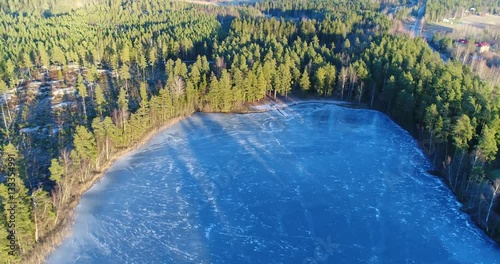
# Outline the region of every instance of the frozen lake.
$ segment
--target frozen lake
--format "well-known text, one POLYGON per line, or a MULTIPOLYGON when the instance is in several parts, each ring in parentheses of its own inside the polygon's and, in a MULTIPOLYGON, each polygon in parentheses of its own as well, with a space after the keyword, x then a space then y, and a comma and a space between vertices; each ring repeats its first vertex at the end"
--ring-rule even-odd
POLYGON ((227 114, 195 114, 158 134, 148 144, 118 161, 99 183, 93 186, 82 198, 70 237, 50 256, 49 263, 277 263, 499 263, 500 249, 474 225, 467 215, 459 210, 460 205, 444 184, 426 172, 431 166, 410 135, 384 115, 374 111, 346 108, 329 104, 303 104, 278 111, 247 115, 227 114))

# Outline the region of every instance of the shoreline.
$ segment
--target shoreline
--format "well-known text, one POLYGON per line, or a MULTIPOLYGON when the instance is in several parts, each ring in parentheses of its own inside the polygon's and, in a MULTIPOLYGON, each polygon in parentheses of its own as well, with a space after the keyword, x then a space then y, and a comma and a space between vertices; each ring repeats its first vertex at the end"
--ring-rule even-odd
MULTIPOLYGON (((150 140, 160 132, 178 123, 196 113, 203 113, 208 114, 217 112, 194 111, 188 114, 173 118, 161 126, 150 131, 139 141, 132 146, 121 150, 114 154, 89 182, 82 185, 78 195, 73 197, 69 202, 67 207, 62 213, 65 214, 60 222, 43 242, 34 247, 31 252, 41 251, 40 255, 30 254, 30 257, 21 259, 21 263, 47 263, 48 258, 62 243, 65 239, 71 235, 71 229, 74 223, 76 215, 76 207, 80 204, 80 200, 82 196, 104 177, 106 173, 118 160, 122 158, 148 143, 150 140)), ((319 103, 322 104, 332 104, 344 107, 371 110, 381 112, 370 108, 364 104, 357 104, 352 102, 335 99, 316 99, 318 98, 303 99, 292 97, 287 98, 266 98, 258 102, 245 104, 244 107, 247 111, 237 111, 225 112, 225 114, 245 114, 264 113, 277 110, 281 113, 280 109, 283 109, 298 105, 319 103)), ((441 174, 429 173, 438 178, 442 178, 441 174)), ((482 229, 477 223, 478 229, 482 229)), ((412 136, 417 142, 419 141, 412 136)), ((425 156, 428 158, 424 151, 425 156)))
MULTIPOLYGON (((132 146, 121 150, 114 154, 96 174, 87 182, 81 185, 76 195, 69 199, 67 206, 63 209, 58 217, 61 219, 43 240, 35 244, 32 250, 21 259, 20 263, 38 263, 40 264, 47 263, 48 258, 62 243, 67 238, 71 235, 71 229, 74 223, 76 215, 76 208, 80 203, 81 197, 97 183, 101 180, 109 169, 120 159, 143 146, 152 138, 162 131, 174 125, 195 113, 218 113, 213 112, 194 111, 188 114, 173 118, 157 128, 153 129, 147 133, 142 139, 132 146)), ((302 104, 315 103, 322 103, 333 104, 348 107, 354 107, 354 103, 343 101, 336 99, 302 99, 291 96, 287 98, 278 97, 277 99, 267 97, 257 102, 253 103, 248 103, 244 105, 245 111, 235 111, 227 112, 227 114, 242 114, 263 113, 282 109, 302 104)))
POLYGON ((161 126, 150 131, 139 141, 135 144, 127 148, 121 150, 116 153, 106 162, 104 166, 98 170, 89 182, 83 183, 76 195, 71 198, 59 217, 61 217, 60 222, 56 225, 54 229, 50 231, 49 235, 39 242, 27 255, 28 257, 21 259, 21 263, 47 263, 48 258, 63 241, 71 235, 71 229, 74 223, 76 215, 76 208, 80 203, 81 197, 105 176, 109 169, 120 159, 131 153, 146 144, 152 138, 162 131, 176 124, 195 113, 194 111, 189 114, 177 117, 171 119, 161 126))
MULTIPOLYGON (((195 113, 218 113, 214 112, 194 111, 185 115, 173 118, 161 126, 150 131, 138 142, 132 146, 121 150, 114 154, 98 172, 94 176, 90 181, 82 185, 76 196, 73 196, 68 203, 67 207, 63 209, 60 222, 55 227, 41 242, 34 244, 36 245, 25 258, 21 258, 21 263, 38 263, 40 264, 47 263, 48 258, 62 243, 67 238, 72 234, 71 229, 74 223, 76 215, 76 208, 80 203, 81 197, 97 183, 101 180, 109 169, 120 159, 143 146, 152 138, 162 131, 174 125, 195 113)), ((292 95, 287 98, 278 97, 277 99, 267 97, 257 102, 253 103, 248 103, 244 105, 245 111, 235 111, 227 112, 227 114, 244 114, 263 113, 282 109, 298 105, 314 103, 333 104, 345 107, 355 108, 370 109, 362 104, 358 106, 354 103, 337 99, 320 99, 316 98, 304 99, 297 98, 292 95)))

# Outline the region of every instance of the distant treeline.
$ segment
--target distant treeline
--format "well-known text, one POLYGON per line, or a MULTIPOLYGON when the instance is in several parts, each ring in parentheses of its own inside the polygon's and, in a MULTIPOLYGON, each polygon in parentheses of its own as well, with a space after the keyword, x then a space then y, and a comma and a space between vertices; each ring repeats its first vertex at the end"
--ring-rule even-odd
POLYGON ((454 62, 446 64, 422 40, 386 34, 392 25, 372 1, 292 1, 264 1, 253 6, 225 7, 194 5, 178 1, 158 0, 109 1, 55 16, 29 16, 5 8, 0 15, 0 34, 7 37, 0 38, 0 92, 10 101, 1 107, 2 170, 6 177, 9 168, 15 168, 14 176, 3 178, 4 184, 0 185, 0 258, 15 263, 21 261, 28 263, 42 262, 46 252, 60 240, 60 227, 71 212, 79 196, 118 153, 138 143, 147 135, 177 117, 185 116, 195 111, 224 112, 243 111, 247 102, 286 95, 333 97, 365 104, 387 113, 424 143, 423 149, 429 153, 450 187, 465 204, 476 220, 489 234, 498 239, 500 229, 493 188, 500 185, 489 177, 496 166, 497 146, 500 141, 500 126, 498 89, 474 76, 468 68, 454 62), (9 256, 9 193, 7 181, 10 177, 19 189, 13 199, 18 203, 15 248, 21 256, 9 256))
POLYGON ((95 5, 99 3, 111 3, 111 0, 11 0, 0 2, 0 8, 3 12, 18 13, 38 14, 42 14, 46 16, 63 13, 70 12, 79 8, 95 5))

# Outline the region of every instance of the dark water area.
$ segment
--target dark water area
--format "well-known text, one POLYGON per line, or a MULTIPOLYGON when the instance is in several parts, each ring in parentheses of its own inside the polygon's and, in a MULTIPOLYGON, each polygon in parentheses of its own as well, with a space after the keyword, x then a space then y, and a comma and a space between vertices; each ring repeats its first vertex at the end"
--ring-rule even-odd
POLYGON ((428 173, 433 168, 411 136, 384 115, 375 111, 345 108, 336 105, 306 104, 271 112, 245 115, 217 114, 196 114, 161 132, 143 147, 116 162, 100 182, 92 187, 81 199, 71 236, 48 258, 50 263, 329 263, 500 263, 500 248, 474 225, 467 214, 459 210, 460 204, 446 186, 436 177, 428 173))

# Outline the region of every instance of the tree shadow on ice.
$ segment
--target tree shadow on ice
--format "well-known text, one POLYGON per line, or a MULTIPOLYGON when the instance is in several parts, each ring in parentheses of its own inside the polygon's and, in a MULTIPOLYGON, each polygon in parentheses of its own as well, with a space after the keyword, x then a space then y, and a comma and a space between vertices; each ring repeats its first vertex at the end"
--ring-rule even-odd
MULTIPOLYGON (((297 175, 295 163, 300 163, 300 157, 294 154, 299 150, 302 141, 277 143, 280 139, 286 141, 290 129, 303 129, 296 119, 293 127, 287 127, 286 123, 279 125, 273 122, 282 118, 277 112, 269 112, 253 115, 194 114, 166 131, 170 139, 165 148, 156 148, 148 157, 165 155, 172 168, 163 173, 161 181, 155 175, 148 184, 156 185, 161 194, 158 203, 164 204, 160 229, 165 237, 156 243, 168 244, 168 250, 154 253, 165 259, 170 259, 175 262, 220 263, 249 263, 253 261, 266 259, 282 263, 301 263, 308 257, 318 253, 317 248, 322 246, 321 240, 331 236, 333 243, 340 246, 333 251, 323 248, 323 253, 334 259, 345 259, 348 263, 350 256, 376 256, 396 247, 406 249, 397 259, 403 259, 413 254, 411 242, 417 244, 418 238, 403 240, 394 246, 394 232, 410 236, 411 232, 399 225, 398 220, 382 214, 378 222, 366 221, 373 212, 353 213, 355 207, 365 208, 362 197, 344 198, 340 202, 332 199, 332 192, 326 191, 328 178, 318 170, 311 171, 308 177, 307 170, 318 165, 312 164, 297 175), (376 245, 376 252, 366 245, 376 245), (267 127, 276 129, 266 131, 267 127)), ((447 252, 431 237, 433 251, 439 252, 439 259, 446 260, 447 252)), ((327 123, 329 116, 319 111, 317 118, 327 123)), ((157 214, 159 210, 152 207, 147 212, 157 214)), ((146 201, 152 206, 157 202, 146 201)), ((327 131, 326 124, 320 124, 327 131)), ((305 152, 297 155, 309 155, 305 152)), ((164 163, 162 170, 166 170, 164 163)))
POLYGON ((210 114, 197 114, 180 122, 182 133, 186 138, 186 145, 182 150, 172 152, 172 156, 176 158, 175 165, 183 168, 183 175, 180 179, 188 187, 178 191, 190 204, 193 220, 202 227, 198 231, 196 244, 204 248, 201 252, 206 252, 210 257, 210 262, 225 261, 233 261, 246 262, 266 254, 269 259, 276 257, 272 252, 285 246, 288 256, 282 261, 299 260, 288 258, 299 252, 305 253, 309 250, 302 247, 310 245, 312 239, 304 226, 308 226, 304 219, 284 219, 291 210, 297 213, 302 212, 300 202, 282 202, 279 198, 290 196, 293 191, 281 178, 288 175, 276 175, 271 153, 264 151, 264 145, 259 145, 259 141, 272 139, 256 139, 254 134, 259 134, 252 130, 235 133, 228 133, 228 125, 234 128, 251 126, 253 121, 249 118, 240 124, 241 119, 234 115, 210 114), (301 227, 293 231, 290 222, 301 227), (299 250, 293 246, 301 245, 299 250), (201 246, 198 241, 203 241, 201 246))

